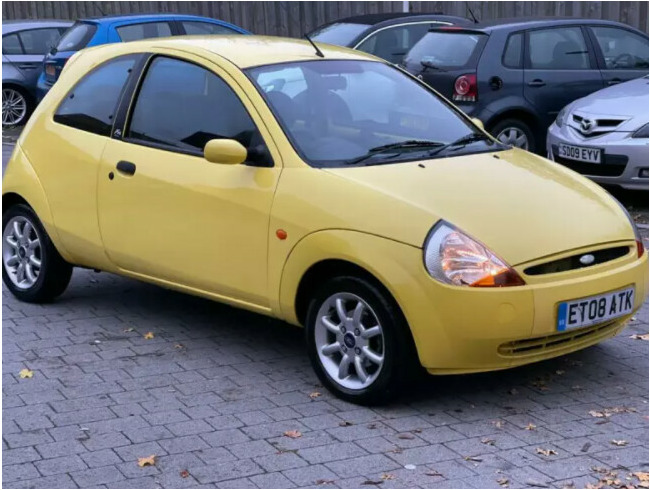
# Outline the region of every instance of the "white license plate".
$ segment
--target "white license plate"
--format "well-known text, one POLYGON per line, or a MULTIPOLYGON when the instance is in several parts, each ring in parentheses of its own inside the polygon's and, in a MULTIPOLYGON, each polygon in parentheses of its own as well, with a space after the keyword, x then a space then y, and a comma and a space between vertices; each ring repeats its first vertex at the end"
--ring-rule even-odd
POLYGON ((558 156, 561 157, 577 161, 592 163, 601 163, 602 157, 602 149, 596 148, 582 147, 560 143, 558 146, 558 156))
POLYGON ((629 314, 633 311, 635 287, 628 288, 604 294, 570 301, 560 303, 558 309, 558 316, 557 331, 563 331, 583 327, 605 322, 612 319, 629 314))

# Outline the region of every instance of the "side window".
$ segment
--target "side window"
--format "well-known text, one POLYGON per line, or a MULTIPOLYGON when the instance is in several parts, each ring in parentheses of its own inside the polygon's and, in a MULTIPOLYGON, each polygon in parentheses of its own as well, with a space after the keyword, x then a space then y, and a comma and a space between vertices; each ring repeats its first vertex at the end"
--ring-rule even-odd
POLYGON ((191 153, 202 153, 205 145, 211 139, 234 139, 250 150, 263 143, 256 127, 242 103, 227 83, 213 73, 192 63, 164 57, 156 57, 151 64, 139 91, 127 133, 127 138, 163 145, 191 153))
POLYGON ((238 32, 222 25, 204 22, 190 21, 182 21, 181 23, 187 35, 200 35, 223 34, 227 35, 230 34, 239 34, 238 32))
POLYGON ((626 30, 613 27, 591 27, 592 30, 595 35, 603 55, 607 69, 647 69, 649 65, 649 46, 648 39, 626 30))
POLYGON ((22 46, 21 45, 17 34, 7 35, 2 37, 2 53, 6 55, 18 55, 23 54, 22 46))
POLYGON ((24 48, 25 54, 37 55, 44 54, 52 47, 56 46, 57 42, 60 37, 60 32, 58 28, 50 28, 46 29, 36 29, 19 32, 20 39, 24 48))
POLYGON ((581 28, 577 27, 564 27, 560 28, 534 30, 529 32, 529 56, 531 69, 546 70, 585 70, 590 68, 588 51, 581 28))
POLYGON ((121 40, 125 42, 139 40, 149 38, 153 38, 171 36, 171 31, 169 23, 165 22, 149 22, 151 23, 136 24, 123 26, 115 28, 121 40))
POLYGON ((59 106, 54 116, 54 121, 72 127, 104 136, 110 136, 115 112, 117 108, 122 90, 137 59, 138 55, 129 55, 111 60, 92 71, 78 82, 76 86, 69 92, 59 106))
POLYGON ((503 66, 510 68, 522 68, 521 62, 522 58, 523 33, 515 33, 508 37, 502 59, 503 66))
POLYGON ((431 26, 430 22, 425 24, 411 24, 383 29, 372 35, 362 42, 356 49, 369 53, 382 58, 392 63, 399 63, 406 54, 428 31, 431 26))

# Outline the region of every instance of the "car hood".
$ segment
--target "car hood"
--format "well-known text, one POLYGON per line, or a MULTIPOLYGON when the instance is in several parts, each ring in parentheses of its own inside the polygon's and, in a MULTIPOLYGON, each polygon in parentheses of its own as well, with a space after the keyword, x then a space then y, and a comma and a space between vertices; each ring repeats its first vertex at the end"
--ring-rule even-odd
POLYGON ((444 219, 482 242, 513 266, 557 253, 609 242, 634 239, 634 234, 627 218, 615 200, 599 186, 564 167, 522 150, 512 149, 503 152, 477 154, 423 161, 364 167, 328 169, 327 172, 384 195, 384 199, 373 199, 369 206, 374 207, 375 220, 369 221, 369 210, 362 210, 363 222, 358 223, 358 228, 421 247, 431 227, 440 219, 444 219))

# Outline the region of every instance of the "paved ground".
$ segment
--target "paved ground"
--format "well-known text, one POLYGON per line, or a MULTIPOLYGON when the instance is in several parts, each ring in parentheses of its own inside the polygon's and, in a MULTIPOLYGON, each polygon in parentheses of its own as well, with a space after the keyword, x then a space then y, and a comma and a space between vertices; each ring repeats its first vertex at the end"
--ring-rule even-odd
POLYGON ((621 336, 564 358, 505 372, 424 380, 417 391, 395 405, 370 410, 339 401, 320 387, 304 353, 302 331, 260 316, 107 274, 76 270, 69 290, 54 305, 38 306, 19 303, 3 289, 3 418, 2 483, 5 488, 118 487, 220 487, 243 488, 338 487, 371 488, 436 487, 446 488, 557 487, 580 488, 609 479, 611 486, 640 484, 634 472, 648 472, 648 341, 629 336, 648 334, 648 302, 621 336), (138 458, 156 455, 155 466, 138 467, 138 458), (28 367, 34 377, 21 379, 19 372, 28 367), (300 431, 301 437, 289 438, 286 431, 300 431))

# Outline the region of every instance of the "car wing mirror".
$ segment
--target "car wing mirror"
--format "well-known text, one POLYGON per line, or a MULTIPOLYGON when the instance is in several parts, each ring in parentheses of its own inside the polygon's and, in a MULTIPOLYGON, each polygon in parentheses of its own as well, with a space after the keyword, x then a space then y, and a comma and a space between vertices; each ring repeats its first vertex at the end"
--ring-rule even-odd
POLYGON ((245 147, 237 141, 232 139, 212 139, 207 142, 204 147, 204 158, 211 163, 234 165, 240 164, 246 161, 248 153, 245 147))

